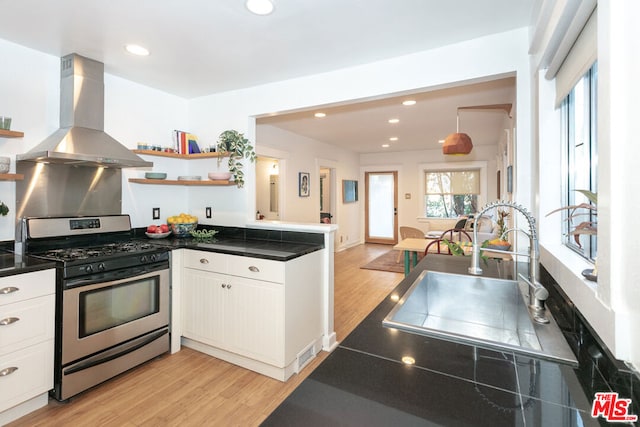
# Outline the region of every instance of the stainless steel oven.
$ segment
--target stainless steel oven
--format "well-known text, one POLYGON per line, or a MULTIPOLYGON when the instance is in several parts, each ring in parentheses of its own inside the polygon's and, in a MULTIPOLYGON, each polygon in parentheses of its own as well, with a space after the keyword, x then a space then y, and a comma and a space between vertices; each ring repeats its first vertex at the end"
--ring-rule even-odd
POLYGON ((167 262, 147 266, 118 270, 109 274, 103 274, 64 281, 62 294, 61 361, 59 379, 56 383, 55 398, 64 400, 92 386, 100 383, 141 363, 168 351, 169 347, 169 272, 167 262))
POLYGON ((51 394, 55 399, 63 401, 159 355, 168 352, 170 347, 169 331, 170 293, 169 252, 166 248, 154 245, 146 239, 137 239, 130 228, 128 216, 114 216, 83 218, 34 218, 27 221, 27 254, 56 261, 57 278, 56 291, 56 338, 54 368, 54 389, 51 394), (57 230, 53 236, 51 230, 57 230))

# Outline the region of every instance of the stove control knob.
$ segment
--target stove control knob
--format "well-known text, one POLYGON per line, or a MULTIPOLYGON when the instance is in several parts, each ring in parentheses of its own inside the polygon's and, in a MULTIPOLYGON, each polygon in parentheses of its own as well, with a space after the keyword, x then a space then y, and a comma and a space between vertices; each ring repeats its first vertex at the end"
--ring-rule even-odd
POLYGON ((155 262, 157 259, 157 258, 156 254, 151 254, 150 257, 149 256, 151 262, 155 262))
POLYGON ((87 265, 85 268, 85 272, 88 273, 92 273, 93 271, 93 266, 91 265, 87 265))
POLYGON ((147 262, 147 257, 146 255, 142 255, 140 258, 140 262, 143 263, 147 262))
POLYGON ((105 269, 105 264, 103 263, 99 263, 98 266, 98 270, 100 271, 104 271, 105 269))

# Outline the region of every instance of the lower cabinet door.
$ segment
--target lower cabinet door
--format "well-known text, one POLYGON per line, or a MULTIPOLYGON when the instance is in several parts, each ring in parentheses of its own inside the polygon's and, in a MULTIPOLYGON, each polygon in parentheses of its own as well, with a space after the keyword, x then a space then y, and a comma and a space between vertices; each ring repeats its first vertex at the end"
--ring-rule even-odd
POLYGON ((0 357, 0 412, 10 408, 49 390, 53 388, 53 339, 33 346, 28 347, 0 357))
POLYGON ((234 277, 231 283, 231 287, 226 289, 226 339, 232 350, 242 355, 280 367, 284 367, 284 285, 276 283, 234 277))
POLYGON ((182 305, 181 309, 182 317, 182 336, 210 345, 225 348, 225 326, 225 302, 227 281, 224 280, 225 276, 205 271, 185 268, 181 295, 182 305))

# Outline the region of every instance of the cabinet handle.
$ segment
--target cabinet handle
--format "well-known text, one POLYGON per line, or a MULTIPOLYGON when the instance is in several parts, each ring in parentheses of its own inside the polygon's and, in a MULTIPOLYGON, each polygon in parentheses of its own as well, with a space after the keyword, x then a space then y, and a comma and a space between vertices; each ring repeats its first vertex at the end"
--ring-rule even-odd
POLYGON ((0 370, 0 377, 4 377, 9 375, 13 373, 18 370, 18 367, 10 367, 0 370))
POLYGON ((201 264, 208 264, 209 262, 209 260, 204 258, 202 258, 199 260, 201 264))
POLYGON ((18 317, 9 317, 1 320, 0 321, 0 326, 3 326, 12 324, 20 320, 18 317))
POLYGON ((260 271, 258 267, 254 266, 251 266, 247 268, 252 272, 258 272, 260 271))
POLYGON ((19 291, 19 288, 11 286, 7 287, 5 287, 1 289, 0 290, 0 294, 8 294, 13 293, 19 291))

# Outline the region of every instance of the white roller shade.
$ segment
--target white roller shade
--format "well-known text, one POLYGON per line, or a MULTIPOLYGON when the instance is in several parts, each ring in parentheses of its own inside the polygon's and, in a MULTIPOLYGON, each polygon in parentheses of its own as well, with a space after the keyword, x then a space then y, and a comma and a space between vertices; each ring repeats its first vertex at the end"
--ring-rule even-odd
POLYGON ((597 9, 592 13, 562 64, 555 77, 556 87, 556 107, 560 106, 562 102, 578 82, 597 60, 597 9))
POLYGON ((425 194, 480 194, 480 170, 461 170, 459 171, 425 172, 425 194))

